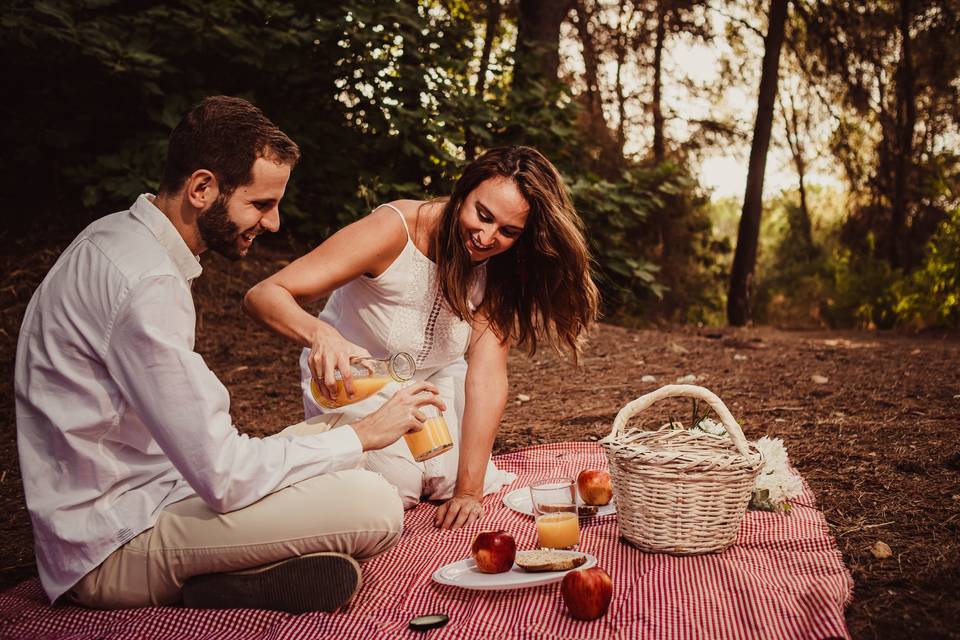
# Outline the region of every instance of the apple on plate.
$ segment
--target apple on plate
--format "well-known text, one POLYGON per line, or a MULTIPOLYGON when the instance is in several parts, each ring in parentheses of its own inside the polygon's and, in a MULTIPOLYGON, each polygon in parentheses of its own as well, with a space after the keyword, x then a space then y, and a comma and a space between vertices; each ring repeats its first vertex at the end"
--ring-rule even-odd
POLYGON ((603 506, 609 504, 613 496, 613 491, 610 473, 603 470, 583 470, 578 474, 577 481, 577 488, 580 496, 584 503, 595 506, 603 506))
POLYGON ((602 616, 607 612, 612 596, 612 580, 605 570, 596 566, 591 568, 572 570, 564 576, 561 585, 561 592, 563 600, 572 617, 581 620, 593 620, 602 616))
POLYGON ((471 549, 471 555, 480 571, 484 573, 502 573, 510 570, 514 564, 516 553, 516 544, 514 538, 508 533, 502 530, 488 531, 479 533, 474 540, 471 549))

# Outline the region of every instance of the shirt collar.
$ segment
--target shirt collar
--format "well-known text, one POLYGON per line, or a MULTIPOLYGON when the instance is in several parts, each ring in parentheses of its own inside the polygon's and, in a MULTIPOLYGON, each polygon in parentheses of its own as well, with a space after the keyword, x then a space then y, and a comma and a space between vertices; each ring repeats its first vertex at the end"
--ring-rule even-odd
POLYGON ((140 195, 130 209, 132 215, 148 228, 166 250, 174 262, 177 268, 186 281, 190 283, 200 275, 202 271, 198 256, 193 254, 182 237, 173 224, 161 210, 155 206, 152 194, 145 193, 140 195))

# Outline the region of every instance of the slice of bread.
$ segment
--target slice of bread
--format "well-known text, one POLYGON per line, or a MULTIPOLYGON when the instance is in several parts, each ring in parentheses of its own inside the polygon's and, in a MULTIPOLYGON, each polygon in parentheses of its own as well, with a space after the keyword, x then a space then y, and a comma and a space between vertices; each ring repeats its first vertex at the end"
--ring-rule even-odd
POLYGON ((515 563, 525 571, 532 572, 566 571, 580 566, 586 562, 586 556, 582 554, 572 554, 548 550, 525 550, 516 552, 515 563))

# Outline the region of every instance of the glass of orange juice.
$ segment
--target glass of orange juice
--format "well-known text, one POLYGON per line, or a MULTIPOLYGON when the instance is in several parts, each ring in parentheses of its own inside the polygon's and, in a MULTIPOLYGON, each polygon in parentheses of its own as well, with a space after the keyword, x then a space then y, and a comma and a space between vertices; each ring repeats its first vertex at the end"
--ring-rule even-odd
POLYGON ((420 408, 427 417, 421 430, 405 434, 404 438, 414 459, 418 462, 422 462, 450 450, 453 446, 452 438, 445 419, 441 411, 433 405, 426 405, 420 408))
POLYGON ((416 371, 416 365, 412 356, 404 352, 399 352, 386 358, 356 357, 350 359, 350 367, 353 380, 354 394, 352 398, 348 395, 339 370, 335 371, 337 388, 336 395, 332 400, 322 394, 316 381, 311 379, 310 386, 312 395, 318 404, 329 409, 360 401, 374 394, 391 381, 404 382, 412 379, 416 371))
POLYGON ((576 499, 576 483, 571 479, 559 478, 545 481, 531 486, 530 491, 538 535, 538 543, 541 548, 562 549, 575 549, 579 541, 579 520, 576 499))

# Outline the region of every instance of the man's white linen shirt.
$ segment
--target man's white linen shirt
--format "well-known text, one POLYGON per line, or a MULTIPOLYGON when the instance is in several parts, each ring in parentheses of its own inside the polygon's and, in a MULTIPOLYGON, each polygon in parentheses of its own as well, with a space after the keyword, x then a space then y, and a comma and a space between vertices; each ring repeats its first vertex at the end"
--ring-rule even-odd
POLYGON ((154 525, 163 507, 197 493, 217 513, 240 509, 281 488, 319 474, 357 466, 363 449, 353 428, 338 428, 322 434, 293 438, 250 438, 239 433, 231 422, 228 391, 194 350, 195 314, 190 284, 201 272, 201 266, 171 222, 144 193, 129 210, 103 217, 86 228, 64 251, 31 298, 19 335, 15 375, 16 415, 21 474, 32 523, 39 574, 46 592, 53 602, 125 542, 154 525))

